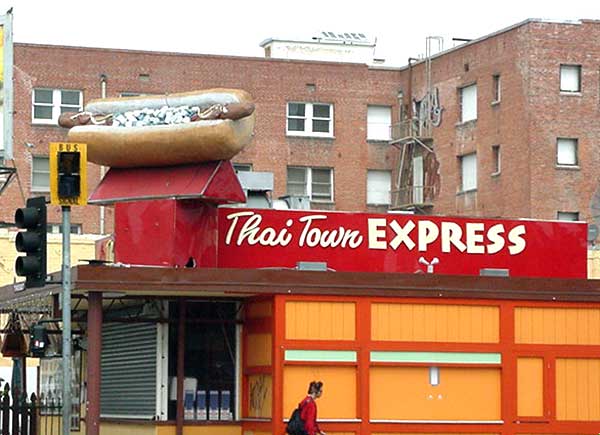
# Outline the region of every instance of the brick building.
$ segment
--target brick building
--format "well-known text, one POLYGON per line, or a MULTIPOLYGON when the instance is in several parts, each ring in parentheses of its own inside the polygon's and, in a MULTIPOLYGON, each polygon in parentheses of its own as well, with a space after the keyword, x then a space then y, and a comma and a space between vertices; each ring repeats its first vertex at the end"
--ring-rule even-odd
MULTIPOLYGON (((288 193, 310 195, 314 208, 381 211, 390 207, 434 214, 593 220, 590 203, 598 184, 595 169, 600 161, 600 126, 597 122, 599 103, 600 22, 592 21, 562 23, 528 20, 492 34, 398 68, 351 63, 265 58, 246 58, 23 44, 14 45, 14 163, 20 177, 1 195, 0 221, 11 221, 15 208, 23 205, 25 197, 48 192, 47 156, 49 142, 65 140, 67 132, 55 124, 60 111, 83 107, 90 99, 138 94, 159 94, 215 87, 245 88, 256 101, 257 119, 253 143, 233 160, 241 169, 274 172, 275 198, 288 193)), ((85 233, 112 232, 111 208, 76 207, 71 218, 76 230, 85 233)), ((102 176, 99 166, 89 165, 90 191, 102 176)), ((51 206, 49 223, 60 223, 60 209, 51 206)))

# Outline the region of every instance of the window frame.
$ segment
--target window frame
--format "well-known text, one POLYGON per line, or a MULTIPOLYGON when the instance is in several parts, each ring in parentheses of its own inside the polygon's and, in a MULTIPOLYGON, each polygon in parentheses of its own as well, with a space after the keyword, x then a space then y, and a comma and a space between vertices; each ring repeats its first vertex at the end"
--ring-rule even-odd
POLYGON ((580 220, 580 213, 577 211, 574 212, 570 211, 557 211, 556 218, 556 220, 563 222, 579 222, 580 220), (564 217, 572 217, 575 219, 561 219, 561 215, 564 217))
POLYGON ((253 171, 253 167, 252 163, 232 163, 234 171, 237 173, 240 172, 251 172, 253 171))
POLYGON ((477 83, 472 83, 467 85, 466 85, 459 88, 459 92, 460 122, 461 124, 476 121, 478 117, 478 106, 477 102, 478 96, 477 87, 477 83), (465 90, 470 89, 468 88, 472 88, 475 90, 474 99, 474 117, 465 119, 465 90))
POLYGON ((35 192, 46 193, 50 192, 50 179, 49 156, 41 155, 32 155, 30 179, 30 188, 31 192, 35 192), (47 186, 42 186, 34 183, 36 173, 40 177, 47 176, 47 186), (35 161, 39 161, 44 160, 48 163, 47 170, 40 170, 35 168, 35 161))
POLYGON ((460 180, 459 193, 463 193, 477 191, 478 186, 477 155, 476 151, 459 156, 460 170, 460 180), (474 173, 472 178, 474 179, 474 186, 465 186, 465 178, 464 174, 465 168, 465 159, 473 157, 475 159, 474 164, 474 173))
MULTIPOLYGON (((391 140, 392 111, 392 106, 382 105, 373 105, 369 104, 367 107, 367 141, 383 141, 387 142, 391 140), (371 112, 377 109, 385 109, 389 112, 385 114, 389 116, 389 120, 387 123, 370 121, 370 114, 371 112), (384 128, 384 125, 387 129, 385 136, 377 130, 384 128)), ((374 113, 372 116, 375 117, 374 113)))
MULTIPOLYGON (((50 234, 62 234, 62 224, 60 223, 48 223, 47 226, 47 233, 50 234)), ((76 224, 71 224, 70 229, 70 234, 79 235, 83 235, 82 224, 74 223, 76 224)))
MULTIPOLYGON (((324 203, 334 203, 334 169, 327 167, 313 167, 297 166, 291 165, 293 166, 287 166, 286 177, 287 175, 286 186, 286 195, 295 195, 294 193, 290 193, 289 188, 290 183, 289 170, 292 169, 300 169, 304 171, 304 196, 308 197, 310 201, 324 203), (329 182, 328 184, 330 193, 329 195, 329 199, 324 199, 320 197, 315 198, 313 183, 317 183, 313 179, 313 170, 329 170, 329 182)), ((300 183, 296 181, 292 181, 293 184, 299 185, 300 183)), ((324 183, 318 182, 318 184, 326 184, 324 183)))
POLYGON ((492 176, 497 176, 501 174, 502 168, 502 163, 501 148, 500 144, 495 144, 497 145, 492 145, 492 162, 493 166, 492 171, 492 176))
POLYGON ((559 92, 562 94, 572 95, 576 95, 581 94, 582 90, 582 65, 578 64, 561 64, 559 68, 559 92), (573 68, 577 70, 577 90, 567 89, 563 89, 563 68, 567 69, 568 68, 573 68))
POLYGON ((494 74, 492 77, 493 88, 492 86, 493 97, 492 104, 497 104, 501 102, 502 92, 501 79, 501 75, 499 74, 494 74))
POLYGON ((579 167, 579 159, 578 155, 579 143, 578 138, 562 137, 557 137, 556 142, 556 146, 555 163, 557 167, 575 168, 579 167), (574 155, 574 163, 564 163, 559 160, 560 153, 559 155, 560 143, 562 141, 572 141, 573 145, 574 145, 573 149, 574 155))
POLYGON ((334 105, 331 103, 311 102, 292 101, 286 102, 286 136, 318 137, 333 138, 334 136, 334 105), (314 106, 328 106, 330 111, 329 117, 327 118, 314 116, 314 106), (317 132, 313 131, 313 121, 328 121, 329 132, 317 132), (289 119, 304 119, 304 130, 302 131, 289 129, 289 119), (290 115, 290 104, 302 104, 305 108, 304 116, 290 115))
POLYGON ((31 120, 32 124, 43 125, 58 125, 58 119, 63 111, 63 107, 67 111, 74 111, 79 112, 83 110, 83 91, 75 89, 59 89, 41 87, 32 89, 31 99, 32 103, 31 108, 31 120), (63 103, 62 98, 62 92, 78 92, 79 100, 79 105, 63 103), (35 113, 35 107, 50 107, 52 112, 52 116, 50 119, 46 118, 36 118, 35 113), (52 103, 36 102, 36 91, 51 91, 52 99, 52 103))
POLYGON ((367 197, 366 201, 367 205, 374 206, 380 206, 384 205, 389 206, 391 204, 392 171, 388 170, 368 169, 367 172, 367 184, 366 188, 367 192, 367 197), (389 176, 389 184, 387 192, 375 191, 374 195, 380 196, 387 195, 387 201, 385 202, 370 201, 369 194, 373 189, 369 189, 369 183, 370 179, 368 175, 376 173, 382 174, 384 173, 389 176))

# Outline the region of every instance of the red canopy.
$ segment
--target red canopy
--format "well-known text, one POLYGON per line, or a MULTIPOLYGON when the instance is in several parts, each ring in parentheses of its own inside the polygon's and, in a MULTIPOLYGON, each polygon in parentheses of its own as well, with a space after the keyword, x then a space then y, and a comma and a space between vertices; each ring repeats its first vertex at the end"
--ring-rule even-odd
POLYGON ((142 168, 111 168, 89 198, 88 203, 101 205, 119 202, 164 199, 180 199, 199 198, 216 204, 245 202, 246 198, 232 165, 230 161, 213 161, 205 163, 164 167, 142 168))

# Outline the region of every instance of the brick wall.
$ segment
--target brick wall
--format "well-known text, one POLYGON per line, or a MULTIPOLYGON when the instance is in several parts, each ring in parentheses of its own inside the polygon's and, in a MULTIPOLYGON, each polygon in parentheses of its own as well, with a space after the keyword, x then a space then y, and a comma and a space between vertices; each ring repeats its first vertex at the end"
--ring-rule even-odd
MULTIPOLYGON (((599 22, 585 20, 580 24, 543 23, 531 21, 452 50, 432 60, 432 80, 444 109, 441 126, 434 129, 434 149, 439 162, 440 192, 432 212, 436 214, 462 214, 489 217, 525 217, 554 219, 557 211, 578 211, 583 219, 590 219, 589 202, 598 185, 600 129, 598 122, 600 70, 599 22), (578 96, 563 96, 557 90, 560 63, 581 64, 583 68, 583 92, 578 96), (574 170, 556 169, 556 137, 578 137, 580 168, 574 170), (458 157, 471 152, 478 152, 478 189, 468 194, 459 193, 460 169, 458 157), (478 89, 478 121, 463 124, 459 122, 459 88, 474 82, 478 89), (502 170, 500 175, 492 175, 492 147, 501 145, 502 170), (501 77, 502 97, 500 104, 493 104, 493 76, 497 73, 501 77)), ((407 102, 409 69, 370 68, 366 65, 165 53, 17 44, 15 48, 15 153, 20 183, 14 182, 1 198, 0 220, 10 221, 15 208, 22 206, 30 194, 31 155, 47 155, 47 142, 65 139, 65 132, 57 127, 39 126, 31 124, 31 94, 34 87, 82 89, 84 93, 84 103, 101 95, 100 75, 106 75, 108 97, 114 97, 123 92, 152 93, 176 92, 215 87, 231 87, 246 89, 254 96, 257 113, 256 134, 251 145, 233 160, 239 163, 252 163, 254 171, 273 171, 275 178, 275 197, 286 194, 286 169, 287 165, 334 167, 335 203, 326 207, 341 210, 366 210, 366 169, 394 169, 398 164, 398 151, 390 145, 366 141, 367 104, 393 105, 393 123, 398 120, 398 91, 403 90, 407 102), (334 139, 292 138, 284 134, 287 101, 325 102, 334 104, 334 139)), ((85 233, 99 232, 99 207, 89 206, 74 208, 72 221, 83 224, 85 233)), ((421 62, 412 66, 412 97, 419 99, 425 95, 425 64, 421 62)), ((90 164, 90 192, 99 179, 99 167, 90 164)), ((50 207, 49 222, 60 222, 59 207, 50 207)), ((106 209, 107 232, 112 230, 112 209, 106 209)))

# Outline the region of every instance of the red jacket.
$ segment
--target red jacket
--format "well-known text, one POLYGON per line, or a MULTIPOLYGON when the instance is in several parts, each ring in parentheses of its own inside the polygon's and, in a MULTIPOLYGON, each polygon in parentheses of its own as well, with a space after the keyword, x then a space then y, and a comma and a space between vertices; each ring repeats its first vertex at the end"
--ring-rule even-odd
POLYGON ((315 401, 308 395, 299 405, 301 410, 300 415, 305 424, 305 429, 308 435, 314 435, 320 433, 320 429, 317 423, 317 409, 315 401))

